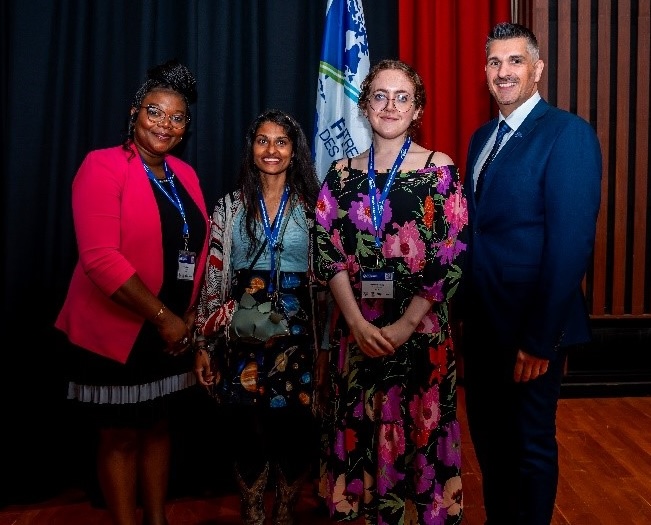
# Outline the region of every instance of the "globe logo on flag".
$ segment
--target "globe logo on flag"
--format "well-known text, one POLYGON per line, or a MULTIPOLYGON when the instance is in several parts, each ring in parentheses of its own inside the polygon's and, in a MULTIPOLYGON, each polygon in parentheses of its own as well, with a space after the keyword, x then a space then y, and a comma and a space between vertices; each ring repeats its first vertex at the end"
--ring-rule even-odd
POLYGON ((367 120, 357 107, 361 82, 369 72, 370 62, 365 23, 361 0, 328 0, 318 80, 314 136, 313 141, 313 154, 319 179, 323 180, 328 169, 332 162, 344 157, 352 157, 358 155, 370 147, 371 141, 371 132, 367 120))

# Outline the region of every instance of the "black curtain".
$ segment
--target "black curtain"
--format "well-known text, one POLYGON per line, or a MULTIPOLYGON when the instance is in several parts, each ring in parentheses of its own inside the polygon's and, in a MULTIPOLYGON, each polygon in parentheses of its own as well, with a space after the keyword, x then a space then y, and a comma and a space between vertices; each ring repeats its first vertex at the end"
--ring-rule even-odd
MULTIPOLYGON (((77 255, 71 216, 71 182, 81 161, 89 150, 118 144, 123 140, 131 98, 146 76, 147 67, 176 57, 191 69, 198 80, 198 101, 191 109, 193 117, 189 133, 177 153, 195 167, 201 179, 209 211, 218 197, 232 188, 246 129, 255 116, 265 108, 276 107, 292 113, 312 137, 318 67, 326 0, 29 0, 5 0, 0 7, 2 29, 1 104, 3 148, 2 204, 3 348, 0 352, 0 419, 4 444, 0 450, 0 504, 37 500, 76 482, 78 449, 87 439, 76 421, 69 420, 65 407, 64 348, 52 325, 64 298, 77 255)), ((371 62, 398 57, 397 0, 372 0, 364 3, 371 62)))

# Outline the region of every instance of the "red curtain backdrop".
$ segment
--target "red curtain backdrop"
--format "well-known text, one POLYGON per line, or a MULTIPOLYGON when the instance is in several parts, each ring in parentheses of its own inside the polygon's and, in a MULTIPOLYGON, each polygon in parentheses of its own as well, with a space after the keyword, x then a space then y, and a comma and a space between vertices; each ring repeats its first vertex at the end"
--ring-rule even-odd
POLYGON ((448 153, 460 170, 461 176, 465 177, 467 148, 471 134, 479 126, 497 114, 497 110, 487 89, 485 78, 485 45, 487 34, 495 23, 511 20, 510 0, 399 0, 399 51, 400 59, 412 65, 423 78, 427 94, 427 100, 417 142, 428 148, 448 153))

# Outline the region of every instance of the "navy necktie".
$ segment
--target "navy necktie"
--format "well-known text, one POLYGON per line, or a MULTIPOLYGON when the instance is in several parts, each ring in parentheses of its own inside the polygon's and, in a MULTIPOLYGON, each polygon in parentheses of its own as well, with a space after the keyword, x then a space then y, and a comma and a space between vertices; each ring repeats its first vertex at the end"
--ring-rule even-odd
POLYGON ((479 200, 487 169, 496 156, 503 138, 511 129, 504 119, 499 124, 495 142, 479 173, 476 184, 475 191, 475 196, 476 200, 479 200))

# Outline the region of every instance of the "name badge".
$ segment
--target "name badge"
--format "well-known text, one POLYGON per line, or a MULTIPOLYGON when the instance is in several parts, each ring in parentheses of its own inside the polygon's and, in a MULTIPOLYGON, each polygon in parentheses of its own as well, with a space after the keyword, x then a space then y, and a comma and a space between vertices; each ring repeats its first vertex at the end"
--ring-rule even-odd
POLYGON ((387 299, 392 299, 394 296, 393 290, 394 286, 394 274, 393 269, 387 268, 383 270, 365 271, 361 271, 362 289, 361 297, 364 299, 374 299, 378 298, 387 299))
POLYGON ((178 263, 177 280, 183 280, 192 281, 194 275, 196 259, 196 253, 189 251, 181 250, 179 252, 178 263))

